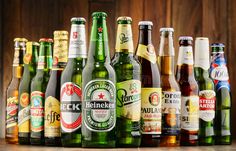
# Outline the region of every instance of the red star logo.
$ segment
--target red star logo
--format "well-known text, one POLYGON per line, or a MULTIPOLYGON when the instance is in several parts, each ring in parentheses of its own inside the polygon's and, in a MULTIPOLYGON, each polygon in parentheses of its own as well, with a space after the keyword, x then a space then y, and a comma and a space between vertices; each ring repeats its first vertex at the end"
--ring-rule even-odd
POLYGON ((100 26, 98 29, 98 32, 102 32, 103 30, 102 26, 101 28, 100 26))
POLYGON ((99 99, 104 99, 104 95, 101 93, 97 96, 99 96, 99 99))

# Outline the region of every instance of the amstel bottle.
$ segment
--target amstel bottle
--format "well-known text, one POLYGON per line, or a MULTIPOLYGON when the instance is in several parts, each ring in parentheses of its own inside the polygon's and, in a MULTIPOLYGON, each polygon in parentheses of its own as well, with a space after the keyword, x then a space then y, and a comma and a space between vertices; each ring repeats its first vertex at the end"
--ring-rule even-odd
POLYGON ((136 51, 136 55, 138 59, 141 64, 142 69, 142 73, 141 104, 141 133, 142 135, 141 146, 159 146, 160 142, 161 126, 161 103, 162 95, 160 77, 159 69, 157 64, 157 60, 156 56, 155 49, 152 43, 152 29, 153 23, 149 21, 140 21, 139 24, 139 39, 136 51))
POLYGON ((116 125, 116 143, 118 147, 136 147, 140 146, 141 140, 140 126, 141 118, 141 66, 137 60, 134 56, 134 51, 131 26, 132 20, 130 17, 124 17, 119 17, 117 20, 118 25, 117 29, 116 48, 116 52, 114 57, 112 61, 112 64, 115 70, 117 78, 117 82, 116 86, 117 92, 116 105, 116 120, 117 118, 116 125))
POLYGON ((116 96, 115 86, 116 80, 115 72, 110 63, 110 59, 108 41, 108 35, 107 31, 106 20, 107 14, 103 12, 94 12, 92 15, 93 20, 90 39, 89 55, 87 63, 83 71, 82 78, 83 101, 82 108, 83 119, 82 124, 82 147, 115 147, 115 135, 116 113, 116 106, 115 102, 116 96))
POLYGON ((198 85, 195 79, 194 75, 193 58, 192 41, 193 41, 192 37, 184 36, 183 36, 179 38, 179 53, 178 57, 176 74, 176 78, 179 84, 181 92, 181 128, 180 145, 183 146, 191 146, 198 145, 198 141, 199 121, 199 98, 198 94, 199 92, 198 85))
POLYGON ((175 78, 174 72, 175 62, 174 64, 175 53, 173 41, 173 37, 174 29, 172 28, 161 28, 160 31, 159 62, 160 66, 162 91, 162 130, 161 141, 160 146, 179 146, 180 126, 180 119, 181 99, 181 94, 179 86, 175 78))
POLYGON ((26 44, 27 40, 24 38, 15 38, 14 41, 15 50, 14 54, 12 72, 12 78, 10 83, 7 89, 6 96, 7 94, 6 107, 6 124, 5 135, 5 139, 7 143, 17 144, 18 142, 18 100, 19 92, 18 90, 21 78, 22 78, 23 70, 23 64, 24 66, 23 60, 24 54, 25 56, 26 44))
POLYGON ((50 76, 50 72, 52 68, 52 61, 53 63, 52 56, 52 49, 53 39, 43 38, 39 40, 40 44, 40 49, 38 62, 37 71, 35 76, 32 80, 31 85, 31 106, 30 110, 31 116, 30 120, 31 122, 31 126, 30 143, 33 145, 43 145, 44 143, 44 113, 45 95, 46 89, 50 76))
POLYGON ((82 84, 82 71, 86 63, 87 57, 86 40, 85 27, 86 19, 79 17, 75 17, 71 19, 71 25, 70 38, 69 47, 68 62, 61 76, 61 85, 60 98, 61 116, 60 120, 61 124, 61 136, 62 146, 72 147, 73 146, 81 146, 81 138, 82 112, 81 114, 82 108, 82 90, 81 92, 82 84))
POLYGON ((18 116, 18 130, 19 128, 18 134, 19 144, 30 144, 30 87, 32 78, 35 76, 37 67, 38 57, 39 47, 39 43, 35 42, 27 42, 26 47, 26 53, 24 56, 24 69, 23 76, 20 83, 19 88, 19 102, 18 109, 19 109, 18 116))
POLYGON ((54 31, 54 39, 53 60, 53 65, 49 81, 46 89, 45 98, 46 98, 45 103, 44 124, 45 129, 44 133, 45 139, 45 145, 52 146, 59 146, 61 145, 60 118, 60 98, 61 78, 61 74, 66 65, 67 61, 68 43, 68 32, 66 31, 54 31))

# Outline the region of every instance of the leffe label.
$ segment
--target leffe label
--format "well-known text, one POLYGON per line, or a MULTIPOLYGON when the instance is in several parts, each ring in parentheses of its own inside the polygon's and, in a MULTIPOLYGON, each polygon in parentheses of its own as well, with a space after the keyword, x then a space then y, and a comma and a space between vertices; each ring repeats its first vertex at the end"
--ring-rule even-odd
POLYGON ((21 108, 21 110, 19 110, 18 117, 18 124, 19 132, 23 132, 27 133, 30 132, 30 107, 29 102, 30 104, 29 94, 26 92, 25 92, 20 95, 20 99, 19 101, 21 108))
POLYGON ((81 126, 82 119, 81 108, 81 100, 82 92, 80 87, 76 84, 72 82, 65 82, 61 87, 61 106, 60 104, 61 110, 61 126, 62 132, 73 132, 80 128, 81 126))
POLYGON ((108 80, 93 80, 86 84, 86 85, 84 89, 83 98, 83 120, 86 127, 87 128, 92 131, 96 131, 103 132, 112 130, 114 128, 116 121, 116 100, 115 102, 116 96, 116 91, 115 86, 112 81, 108 80))
POLYGON ((142 88, 141 101, 142 99, 141 106, 141 130, 142 134, 161 134, 161 98, 162 93, 161 92, 161 88, 142 88))
POLYGON ((187 64, 188 65, 193 65, 193 55, 192 46, 181 46, 179 49, 179 53, 178 58, 177 65, 187 64))
POLYGON ((146 59, 147 60, 153 63, 154 64, 156 63, 157 59, 156 60, 156 55, 154 47, 152 44, 146 45, 148 46, 141 44, 139 44, 137 49, 137 53, 136 55, 146 59))
POLYGON ((17 119, 18 105, 18 101, 17 97, 10 97, 7 99, 7 103, 6 112, 7 112, 6 119, 6 128, 9 128, 17 125, 17 119))

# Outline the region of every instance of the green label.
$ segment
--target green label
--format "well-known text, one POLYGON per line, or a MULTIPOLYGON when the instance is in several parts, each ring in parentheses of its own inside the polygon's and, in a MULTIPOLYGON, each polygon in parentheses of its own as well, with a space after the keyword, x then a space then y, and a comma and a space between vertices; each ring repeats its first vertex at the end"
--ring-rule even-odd
POLYGON ((133 121, 140 121, 141 113, 141 82, 138 80, 130 80, 126 81, 117 83, 117 116, 119 117, 123 117, 129 119, 133 121))
POLYGON ((44 93, 43 93, 39 91, 33 91, 31 94, 31 131, 35 132, 39 132, 43 130, 44 128, 44 93))
POLYGON ((116 94, 115 87, 112 81, 106 80, 93 80, 86 84, 83 95, 83 113, 82 111, 83 117, 83 122, 88 129, 92 131, 98 131, 100 132, 105 131, 109 131, 114 128, 116 121, 116 115, 115 108, 116 110, 115 100, 116 94))

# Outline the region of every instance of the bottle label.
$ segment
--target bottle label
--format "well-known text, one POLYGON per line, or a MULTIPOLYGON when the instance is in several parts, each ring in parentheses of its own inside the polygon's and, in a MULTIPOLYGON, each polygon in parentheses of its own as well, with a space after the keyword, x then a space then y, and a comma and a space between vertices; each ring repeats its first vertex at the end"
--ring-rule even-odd
POLYGON ((20 48, 15 48, 14 54, 13 65, 14 66, 19 66, 20 64, 20 58, 19 60, 20 56, 20 48))
POLYGON ((181 102, 181 92, 179 91, 163 91, 162 94, 162 130, 162 134, 165 135, 179 135, 180 131, 180 120, 181 102))
POLYGON ((31 94, 31 111, 30 109, 31 115, 31 131, 35 132, 39 132, 44 130, 44 93, 43 93, 39 91, 33 91, 31 94))
POLYGON ((126 81, 117 83, 117 107, 119 111, 117 111, 117 116, 119 117, 123 117, 129 119, 134 122, 138 122, 140 121, 141 113, 141 82, 138 80, 130 80, 126 81))
POLYGON ((45 102, 45 133, 45 137, 60 137, 60 102, 55 98, 51 96, 48 96, 45 102))
POLYGON ((46 68, 51 69, 52 67, 53 61, 52 56, 39 56, 38 60, 38 64, 37 69, 45 69, 46 68))
POLYGON ((199 115, 200 119, 204 120, 204 121, 208 122, 212 121, 215 117, 215 105, 216 97, 215 97, 216 95, 214 91, 212 90, 204 90, 199 92, 199 115))
POLYGON ((27 42, 26 47, 26 54, 25 54, 23 59, 24 63, 25 64, 29 64, 31 62, 32 58, 32 51, 33 47, 32 49, 33 45, 32 47, 32 42, 27 42))
POLYGON ((74 58, 78 57, 87 58, 86 42, 85 31, 85 25, 72 24, 70 36, 69 53, 68 59, 69 58, 74 58))
POLYGON ((30 107, 29 102, 30 104, 29 94, 26 92, 25 92, 20 95, 20 105, 22 109, 19 111, 18 116, 18 124, 19 132, 23 132, 27 133, 30 132, 30 107))
POLYGON ((65 67, 68 59, 68 43, 67 39, 57 39, 55 40, 54 41, 54 48, 53 61, 53 65, 54 67, 63 68, 65 67))
POLYGON ((7 112, 6 119, 6 128, 9 128, 17 125, 17 119, 18 105, 18 101, 17 97, 10 97, 7 99, 7 103, 6 112, 7 112))
POLYGON ((188 65, 193 65, 193 55, 192 46, 181 46, 179 49, 179 53, 178 58, 177 65, 187 64, 188 65))
POLYGON ((156 60, 156 55, 154 47, 152 44, 146 45, 148 46, 141 44, 139 44, 138 47, 136 55, 146 59, 147 60, 153 63, 154 64, 156 63, 157 59, 156 60))
POLYGON ((141 130, 142 134, 161 134, 161 97, 162 93, 161 92, 161 88, 142 88, 141 101, 142 99, 141 106, 141 130))
POLYGON ((113 81, 106 80, 93 80, 86 84, 83 95, 84 100, 83 103, 83 117, 84 123, 87 128, 92 131, 95 131, 104 132, 112 130, 115 126, 116 120, 116 100, 115 102, 116 96, 115 85, 111 82, 113 81))
POLYGON ((225 109, 221 110, 221 136, 226 136, 231 135, 230 128, 230 110, 228 109, 225 109))
POLYGON ((199 129, 199 97, 197 96, 189 96, 187 97, 180 97, 182 98, 181 109, 181 129, 183 129, 189 131, 198 131, 199 129))
POLYGON ((82 119, 81 110, 81 100, 82 92, 80 87, 74 83, 72 82, 65 82, 61 87, 61 128, 63 132, 73 132, 80 128, 81 126, 82 119))
POLYGON ((115 45, 116 52, 120 52, 125 49, 126 50, 129 52, 133 52, 134 48, 133 45, 133 41, 132 32, 131 25, 127 24, 129 25, 125 24, 127 25, 118 25, 117 33, 116 42, 116 47, 115 45))

